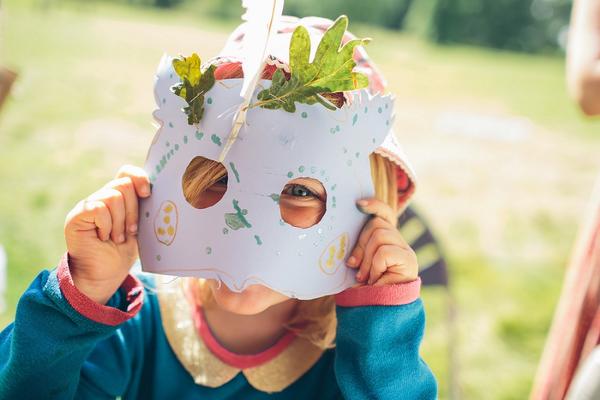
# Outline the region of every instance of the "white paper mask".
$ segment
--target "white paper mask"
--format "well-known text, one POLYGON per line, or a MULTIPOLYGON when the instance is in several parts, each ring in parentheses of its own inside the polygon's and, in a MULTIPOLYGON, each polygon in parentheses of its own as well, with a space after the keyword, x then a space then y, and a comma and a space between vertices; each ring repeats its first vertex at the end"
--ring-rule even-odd
MULTIPOLYGON (((262 284, 291 297, 309 299, 339 292, 355 283, 354 271, 345 266, 345 262, 367 217, 358 211, 355 205, 356 200, 374 195, 368 155, 384 141, 392 123, 393 99, 389 96, 372 96, 365 90, 355 92, 351 103, 333 112, 319 105, 298 105, 295 113, 257 108, 251 108, 236 141, 223 162, 229 177, 227 191, 218 203, 206 209, 197 209, 188 204, 182 190, 182 175, 193 158, 199 155, 217 161, 230 131, 234 114, 240 102, 241 79, 218 80, 206 96, 206 108, 199 126, 190 126, 182 109, 186 102, 171 92, 170 87, 180 81, 172 66, 170 57, 164 56, 159 65, 155 87, 155 97, 159 108, 154 115, 161 124, 149 152, 145 167, 153 184, 153 195, 141 202, 139 240, 141 261, 145 271, 181 276, 191 276, 219 279, 233 291, 240 291, 252 284, 262 284), (281 220, 278 197, 287 182, 296 177, 311 177, 321 182, 327 192, 326 211, 320 223, 305 229, 294 227, 281 220)), ((272 83, 264 79, 260 84, 264 89, 272 83)))

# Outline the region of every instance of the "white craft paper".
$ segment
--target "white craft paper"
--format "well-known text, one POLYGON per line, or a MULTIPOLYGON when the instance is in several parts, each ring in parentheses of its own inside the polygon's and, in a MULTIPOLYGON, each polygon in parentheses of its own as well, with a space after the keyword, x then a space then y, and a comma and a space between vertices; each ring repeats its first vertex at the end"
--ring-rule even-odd
MULTIPOLYGON (((142 266, 145 271, 180 276, 193 276, 220 280, 232 290, 240 291, 252 284, 262 284, 291 297, 309 299, 339 292, 355 283, 354 271, 345 266, 345 262, 367 217, 356 209, 355 201, 374 194, 370 172, 369 155, 384 139, 391 124, 393 101, 390 96, 371 96, 366 90, 356 91, 352 103, 332 112, 320 105, 298 105, 295 113, 257 108, 249 109, 245 124, 223 163, 228 172, 228 189, 217 205, 204 209, 195 209, 186 202, 182 189, 182 177, 188 164, 196 155, 217 160, 231 129, 233 116, 239 105, 242 79, 218 80, 205 97, 205 111, 199 126, 190 126, 184 113, 185 101, 171 92, 170 87, 180 81, 171 64, 172 58, 164 56, 157 72, 155 95, 159 109, 153 114, 161 125, 150 148, 145 168, 153 184, 152 195, 141 202, 139 241, 142 266), (310 177, 320 181, 327 191, 326 212, 320 222, 306 230, 292 226, 282 221, 277 198, 288 181, 298 177, 310 177)), ((272 83, 263 79, 253 98, 263 88, 272 83)))

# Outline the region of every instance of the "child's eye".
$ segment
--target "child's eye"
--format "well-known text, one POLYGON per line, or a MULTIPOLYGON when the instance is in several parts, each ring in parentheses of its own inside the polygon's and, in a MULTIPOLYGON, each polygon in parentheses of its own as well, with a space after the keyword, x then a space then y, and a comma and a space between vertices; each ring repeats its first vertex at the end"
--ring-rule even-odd
POLYGON ((293 184, 291 185, 287 185, 285 189, 284 190, 284 194, 286 194, 297 197, 317 197, 316 194, 306 187, 302 185, 297 184, 293 184))

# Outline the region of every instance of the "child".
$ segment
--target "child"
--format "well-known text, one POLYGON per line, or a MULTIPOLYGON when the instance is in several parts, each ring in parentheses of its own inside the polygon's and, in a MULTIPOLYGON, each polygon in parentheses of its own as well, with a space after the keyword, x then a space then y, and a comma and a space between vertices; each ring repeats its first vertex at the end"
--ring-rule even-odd
MULTIPOLYGON (((417 354, 425 326, 416 256, 395 228, 395 220, 414 188, 401 160, 391 161, 389 153, 377 152, 370 154, 371 170, 376 197, 357 201, 358 208, 371 215, 347 261, 347 267, 355 269, 358 285, 338 294, 310 300, 296 300, 257 283, 238 293, 213 279, 182 278, 163 285, 141 275, 143 283, 128 273, 137 256, 138 199, 150 196, 150 181, 143 169, 125 165, 115 179, 77 205, 66 217, 65 232, 67 251, 56 270, 42 272, 23 295, 18 306, 15 322, 0 334, 0 398, 149 398, 250 399, 270 398, 289 399, 379 398, 398 399, 435 399, 437 386, 430 371, 417 354)), ((318 180, 300 176, 286 184, 279 199, 282 220, 300 228, 312 226, 323 217, 325 192, 318 180)), ((188 166, 181 182, 186 200, 195 208, 205 208, 219 201, 226 187, 228 178, 222 164, 199 156, 188 166)), ((381 91, 383 82, 363 51, 357 51, 357 65, 369 76, 370 90, 381 91)), ((221 60, 214 72, 217 81, 241 77, 240 64, 221 60)), ((286 20, 287 32, 301 22, 318 31, 326 30, 332 22, 323 19, 286 20)), ((228 46, 235 48, 244 28, 235 31, 228 46)), ((271 79, 274 68, 268 64, 262 78, 271 79)))

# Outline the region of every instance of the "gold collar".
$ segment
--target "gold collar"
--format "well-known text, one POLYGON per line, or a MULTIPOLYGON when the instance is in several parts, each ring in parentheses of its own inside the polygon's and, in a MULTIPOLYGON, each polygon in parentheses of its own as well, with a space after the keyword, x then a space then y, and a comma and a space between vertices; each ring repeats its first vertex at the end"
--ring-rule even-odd
POLYGON ((181 363, 193 378, 196 384, 214 388, 224 385, 235 377, 241 371, 250 384, 258 390, 265 392, 275 392, 282 391, 298 379, 316 363, 323 353, 322 349, 303 338, 295 337, 289 345, 273 358, 259 365, 243 369, 232 366, 219 359, 204 343, 196 328, 193 316, 194 309, 187 299, 183 285, 184 279, 162 278, 158 280, 157 291, 163 328, 170 346, 181 363))

